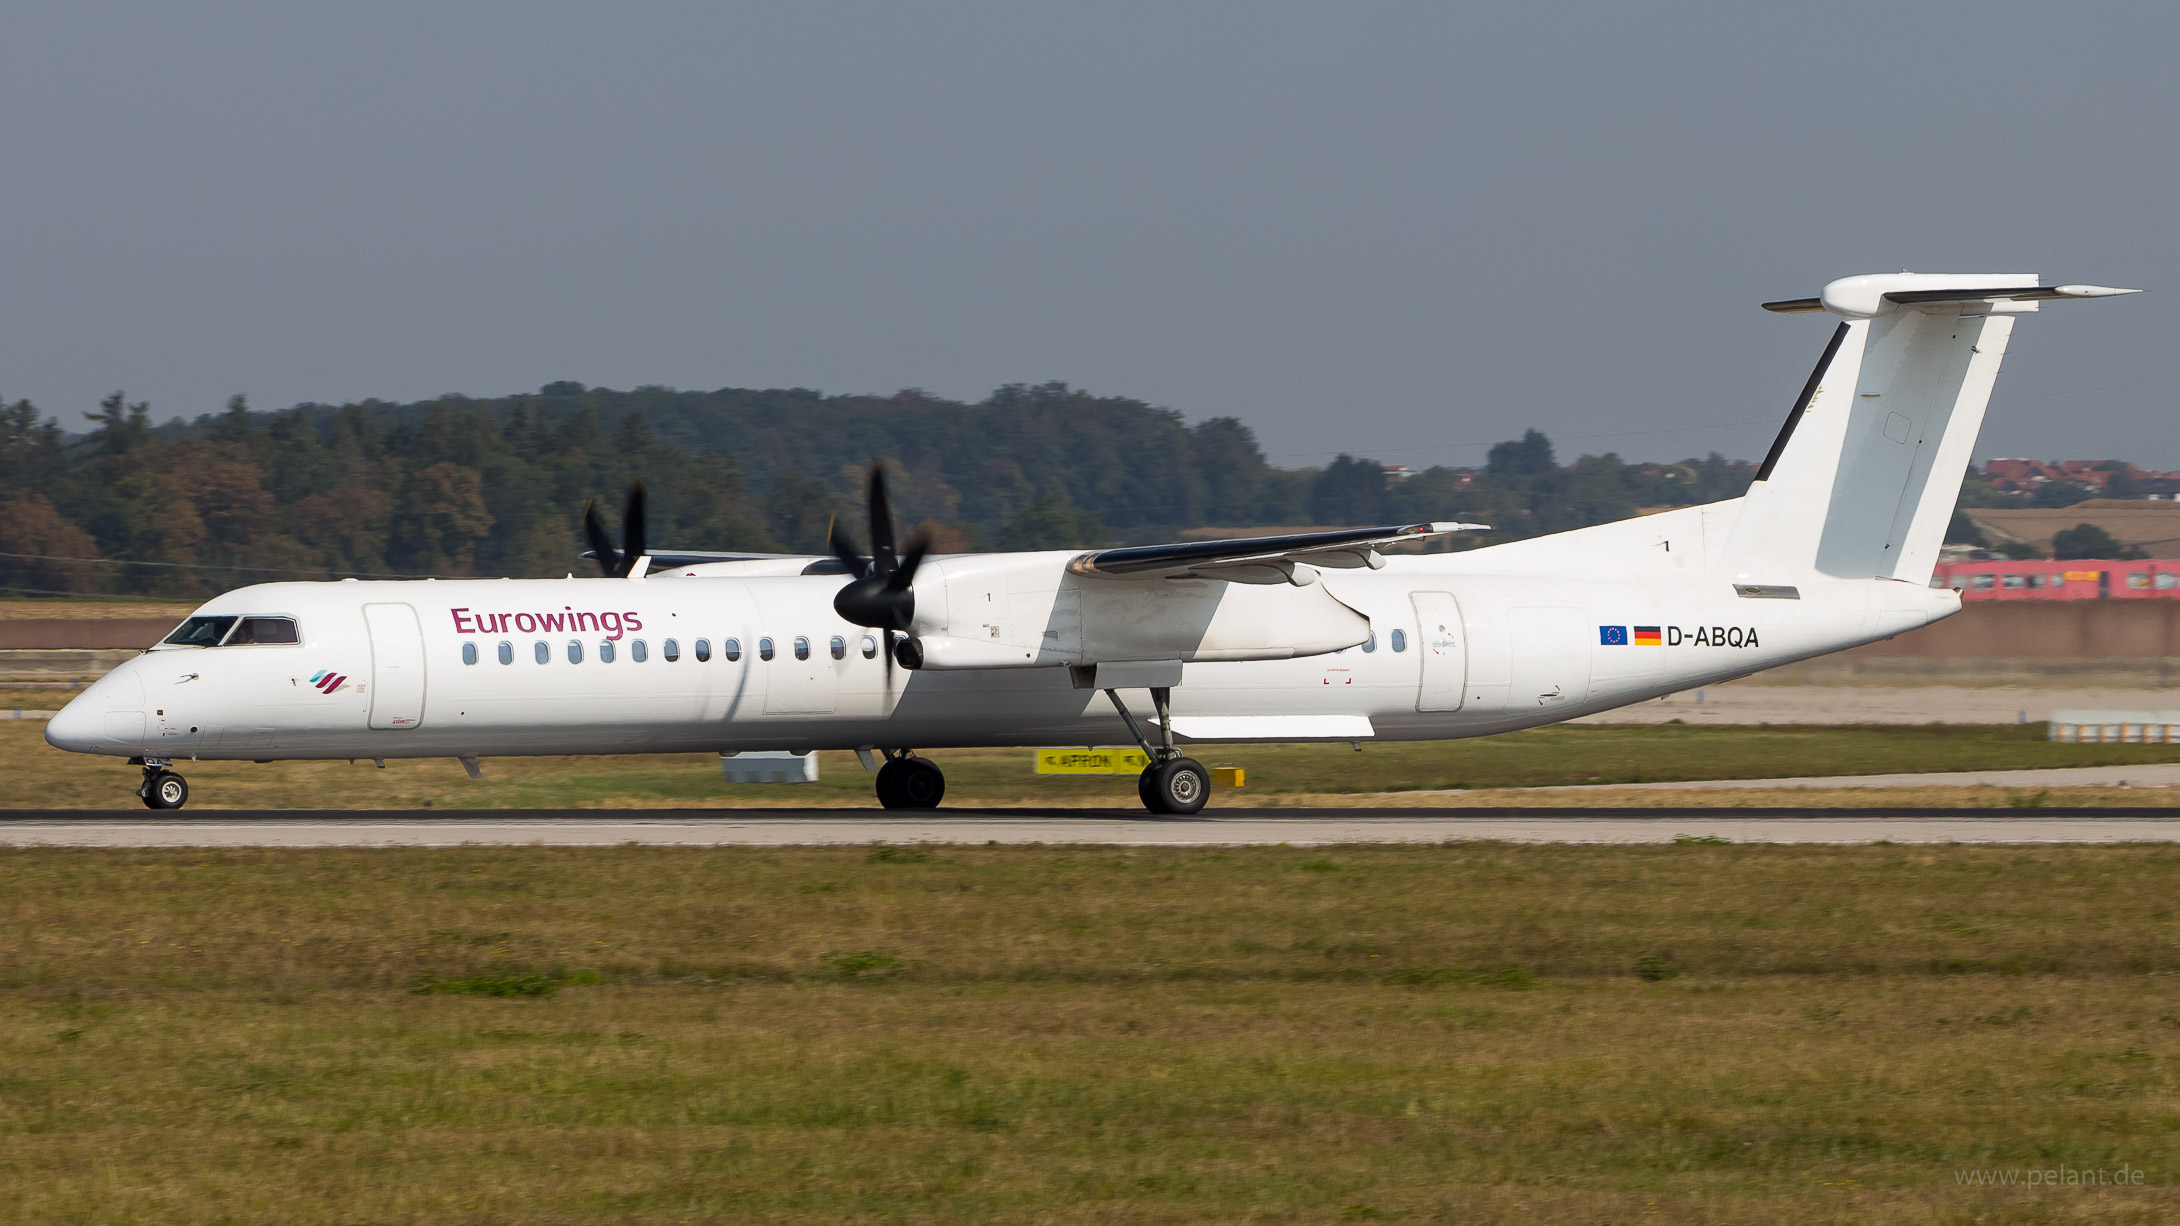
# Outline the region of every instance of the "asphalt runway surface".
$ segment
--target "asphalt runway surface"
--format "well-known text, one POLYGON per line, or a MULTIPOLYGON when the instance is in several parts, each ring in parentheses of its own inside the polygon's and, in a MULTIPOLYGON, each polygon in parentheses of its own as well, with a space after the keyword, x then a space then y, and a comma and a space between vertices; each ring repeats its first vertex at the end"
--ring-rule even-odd
POLYGON ((946 810, 910 816, 866 810, 591 810, 457 812, 430 810, 209 811, 181 816, 27 809, 0 814, 0 846, 145 847, 338 847, 508 845, 585 846, 764 846, 877 844, 1304 845, 1492 840, 1528 843, 1615 844, 1669 843, 1684 837, 1713 837, 1747 844, 1984 843, 1992 844, 2180 842, 2180 809, 2043 809, 2032 813, 1960 809, 1492 808, 1212 810, 1190 818, 1156 817, 1138 812, 1028 809, 946 810))

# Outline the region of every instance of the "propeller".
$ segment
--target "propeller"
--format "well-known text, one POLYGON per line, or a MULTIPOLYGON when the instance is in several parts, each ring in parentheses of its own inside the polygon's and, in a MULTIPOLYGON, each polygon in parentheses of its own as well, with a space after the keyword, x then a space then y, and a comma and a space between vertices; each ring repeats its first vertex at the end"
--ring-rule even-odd
POLYGON ((633 482, 623 519, 623 546, 617 550, 597 513, 595 497, 586 501, 583 518, 583 528, 594 555, 606 577, 627 577, 646 553, 645 532, 645 491, 642 481, 633 482))
POLYGON ((907 633, 913 622, 915 603, 912 580, 930 545, 928 534, 919 532, 909 541, 905 552, 897 552, 882 462, 872 464, 867 499, 871 552, 867 558, 859 554, 836 522, 828 528, 828 547, 855 577, 835 594, 834 607, 841 619, 885 632, 888 677, 895 660, 894 633, 907 633))

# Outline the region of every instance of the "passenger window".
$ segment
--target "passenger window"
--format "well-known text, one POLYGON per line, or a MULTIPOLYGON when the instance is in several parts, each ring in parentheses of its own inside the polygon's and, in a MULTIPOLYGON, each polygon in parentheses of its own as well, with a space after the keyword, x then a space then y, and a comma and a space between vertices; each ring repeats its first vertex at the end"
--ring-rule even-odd
POLYGON ((775 654, 773 640, 769 637, 761 637, 758 643, 758 653, 761 660, 766 661, 771 661, 775 654))
POLYGON ((721 650, 724 658, 728 663, 737 663, 741 657, 741 646, 738 639, 734 638, 723 639, 721 650))
POLYGON ((1366 653, 1374 653, 1377 648, 1377 641, 1374 631, 1370 636, 1361 646, 1362 651, 1366 653))
POLYGON ((238 619, 232 616, 213 616, 209 617, 190 617, 161 642, 168 644, 208 647, 217 646, 238 619))
POLYGON ((844 660, 846 653, 846 643, 844 638, 840 636, 831 636, 829 644, 830 654, 834 660, 844 660))
POLYGON ((699 638, 693 642, 693 653, 696 660, 701 663, 710 661, 711 656, 711 645, 709 639, 699 638))
POLYGON ((647 644, 643 639, 630 640, 630 653, 632 662, 640 663, 646 661, 648 656, 647 644))
POLYGON ((2133 572, 2128 575, 2128 587, 2133 590, 2150 590, 2150 576, 2144 572, 2133 572))
POLYGON ((862 654, 865 659, 874 659, 877 653, 878 645, 876 636, 865 634, 862 638, 860 643, 862 654))
POLYGON ((534 658, 539 665, 548 664, 551 658, 549 644, 543 641, 537 641, 534 645, 534 658))
POLYGON ((1978 574, 1973 577, 1973 590, 1991 590, 1995 585, 1995 576, 1991 574, 1978 574))
POLYGON ((677 639, 669 638, 662 642, 662 657, 667 662, 676 662, 680 657, 680 647, 677 639))
POLYGON ((795 658, 799 661, 807 661, 810 657, 810 642, 806 636, 797 636, 793 641, 793 647, 795 658))
POLYGON ((566 654, 568 662, 572 664, 580 663, 583 658, 583 645, 578 641, 571 640, 567 643, 566 654))
POLYGON ((2155 577, 2155 585, 2157 590, 2170 590, 2180 583, 2180 577, 2168 572, 2158 572, 2155 577))
POLYGON ((510 641, 502 641, 498 644, 497 655, 499 663, 503 665, 511 665, 513 658, 513 649, 510 641))
POLYGON ((1405 651, 1407 643, 1405 631, 1401 629, 1396 629, 1391 632, 1390 641, 1391 650, 1397 653, 1405 651))
POLYGON ((603 663, 612 663, 616 657, 616 646, 612 640, 601 640, 598 650, 599 661, 603 663))
POLYGON ((293 645, 299 643, 299 636, 294 619, 279 617, 244 617, 227 640, 228 645, 293 645))
POLYGON ((2009 574, 2002 576, 2002 588, 2010 590, 2022 590, 2026 588, 2026 577, 2019 574, 2009 574))
POLYGON ((464 642, 461 646, 462 661, 466 665, 476 665, 480 659, 476 644, 472 642, 464 642))

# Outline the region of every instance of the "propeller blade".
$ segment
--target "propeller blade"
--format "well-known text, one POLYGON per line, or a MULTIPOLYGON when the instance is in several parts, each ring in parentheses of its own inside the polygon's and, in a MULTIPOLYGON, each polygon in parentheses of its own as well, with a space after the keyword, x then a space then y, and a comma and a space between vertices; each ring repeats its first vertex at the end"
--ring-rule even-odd
POLYGON ((588 499, 585 505, 583 517, 583 528, 589 544, 604 575, 611 577, 624 573, 621 568, 621 558, 598 516, 594 499, 588 499))
MULTIPOLYGON (((856 577, 836 593, 833 606, 843 620, 886 632, 890 675, 894 631, 907 632, 914 622, 915 596, 910 583, 929 547, 928 533, 918 533, 911 543, 906 561, 895 551, 895 539, 882 461, 872 466, 868 494, 868 509, 873 548, 868 568, 851 561, 856 577)), ((840 547, 837 536, 829 531, 829 542, 845 562, 851 556, 840 547)))
POLYGON ((907 552, 898 561, 897 568, 888 579, 887 587, 894 591, 905 591, 909 589, 916 571, 929 549, 931 542, 930 533, 920 530, 910 541, 907 552))
POLYGON ((852 541, 841 531, 836 519, 828 523, 827 547, 847 568, 850 574, 859 579, 867 577, 871 569, 871 562, 856 551, 852 541))
POLYGON ((645 510, 646 496, 643 482, 638 480, 632 483, 623 524, 623 545, 619 575, 624 577, 633 570, 638 560, 646 554, 645 510))
POLYGON ((887 495, 883 460, 873 464, 869 481, 867 505, 872 547, 872 569, 875 574, 891 578, 898 560, 895 547, 892 519, 887 495))

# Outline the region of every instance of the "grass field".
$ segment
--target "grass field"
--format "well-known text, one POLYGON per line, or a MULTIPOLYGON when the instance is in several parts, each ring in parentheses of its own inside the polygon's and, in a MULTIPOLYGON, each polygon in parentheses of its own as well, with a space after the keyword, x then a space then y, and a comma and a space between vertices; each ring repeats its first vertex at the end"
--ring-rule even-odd
MULTIPOLYGON (((1412 792, 1464 788, 1455 803, 1504 803, 1523 794, 1496 790, 1543 785, 2180 762, 2180 745, 2062 744, 2045 740, 2042 725, 1797 728, 1656 726, 1565 726, 1467 741, 1367 744, 1359 754, 1345 745, 1196 747, 1190 750, 1208 764, 1244 767, 1248 785, 1215 793, 1214 805, 1401 803, 1449 803, 1412 792)), ((192 783, 191 809, 282 807, 435 807, 453 808, 874 806, 870 779, 851 753, 822 753, 820 781, 804 785, 728 785, 722 780, 715 755, 680 755, 486 760, 484 781, 470 781, 452 759, 391 760, 383 772, 366 763, 197 763, 180 766, 192 783)), ((0 807, 134 808, 137 773, 119 760, 62 753, 44 744, 41 723, 0 720, 0 807)), ((1138 806, 1133 777, 1036 776, 1027 750, 941 750, 930 755, 948 772, 948 805, 1138 806)), ((1718 798, 1682 793, 1556 793, 1549 803, 1718 803, 1718 798)), ((2047 794, 2040 803, 2161 804, 2162 790, 2069 790, 2047 794)), ((2037 801, 2036 794, 1982 787, 1939 802, 2002 806, 2037 801)), ((1902 798, 1862 795, 1842 803, 1910 803, 1902 798)))
POLYGON ((1507 847, 1288 849, 954 848, 0 852, 0 1222, 1434 1221, 1493 1222, 2157 1222, 2180 1213, 2180 848, 1507 847), (1964 1171, 2142 1170, 2141 1187, 1963 1187, 1964 1171))

